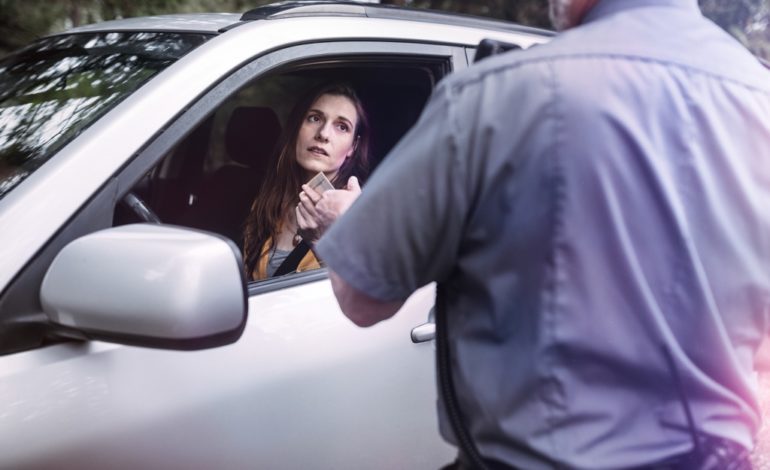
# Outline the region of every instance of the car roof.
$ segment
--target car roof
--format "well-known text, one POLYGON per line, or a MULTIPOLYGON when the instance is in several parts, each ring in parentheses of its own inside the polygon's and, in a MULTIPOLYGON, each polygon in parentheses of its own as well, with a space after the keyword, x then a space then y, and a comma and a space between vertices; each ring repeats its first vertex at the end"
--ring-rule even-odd
POLYGON ((376 4, 364 1, 332 0, 301 0, 272 3, 255 8, 241 15, 236 13, 199 13, 164 15, 130 18, 103 22, 70 29, 67 33, 111 31, 168 31, 214 33, 222 32, 243 23, 252 21, 302 17, 363 17, 412 21, 462 26, 513 32, 533 33, 539 35, 552 35, 552 31, 524 26, 504 21, 454 13, 387 5, 376 4))
POLYGON ((235 13, 192 13, 188 14, 179 14, 137 17, 107 21, 78 27, 69 30, 64 33, 104 32, 109 31, 168 31, 214 33, 239 23, 242 15, 235 13))

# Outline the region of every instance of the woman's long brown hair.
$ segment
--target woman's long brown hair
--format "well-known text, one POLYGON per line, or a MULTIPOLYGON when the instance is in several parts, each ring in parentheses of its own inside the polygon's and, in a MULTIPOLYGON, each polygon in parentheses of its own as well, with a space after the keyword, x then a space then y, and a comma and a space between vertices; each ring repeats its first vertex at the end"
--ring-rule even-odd
MULTIPOLYGON (((245 222, 244 237, 244 257, 246 276, 251 279, 267 240, 275 240, 287 212, 293 209, 299 201, 298 196, 305 178, 305 173, 296 160, 296 140, 305 115, 315 101, 323 95, 344 96, 353 103, 357 113, 357 123, 354 135, 354 154, 344 162, 331 182, 337 189, 344 188, 350 176, 357 176, 362 183, 368 174, 369 164, 369 129, 368 120, 362 104, 352 87, 343 83, 334 83, 321 86, 312 90, 296 103, 290 114, 269 168, 275 168, 276 172, 269 172, 252 205, 251 211, 245 222)), ((274 248, 269 245, 268 250, 274 248)))

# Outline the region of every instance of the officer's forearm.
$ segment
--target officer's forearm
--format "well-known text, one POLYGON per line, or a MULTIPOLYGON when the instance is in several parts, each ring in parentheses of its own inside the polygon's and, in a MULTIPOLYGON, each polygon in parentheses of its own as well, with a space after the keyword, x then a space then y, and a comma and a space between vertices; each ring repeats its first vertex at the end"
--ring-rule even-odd
POLYGON ((404 302, 400 301, 388 302, 379 300, 371 297, 355 288, 349 284, 334 272, 329 269, 329 275, 335 295, 342 311, 352 322, 359 326, 364 327, 371 326, 394 315, 400 309, 404 302))

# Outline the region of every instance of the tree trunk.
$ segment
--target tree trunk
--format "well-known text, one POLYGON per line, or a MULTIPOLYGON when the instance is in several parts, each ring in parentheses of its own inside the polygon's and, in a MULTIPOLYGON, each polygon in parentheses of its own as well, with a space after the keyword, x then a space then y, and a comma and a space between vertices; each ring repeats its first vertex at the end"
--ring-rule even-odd
POLYGON ((82 9, 79 0, 70 0, 69 4, 68 15, 73 27, 81 26, 82 22, 82 9))

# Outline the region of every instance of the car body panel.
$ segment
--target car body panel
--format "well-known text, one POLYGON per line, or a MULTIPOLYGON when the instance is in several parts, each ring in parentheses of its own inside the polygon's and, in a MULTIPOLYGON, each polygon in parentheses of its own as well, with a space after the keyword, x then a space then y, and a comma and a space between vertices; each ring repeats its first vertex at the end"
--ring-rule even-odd
POLYGON ((435 426, 435 386, 432 343, 412 344, 409 329, 425 321, 433 299, 433 286, 427 286, 411 296, 401 314, 371 329, 360 329, 347 320, 337 308, 329 281, 319 281, 250 298, 250 317, 241 339, 236 344, 197 352, 158 351, 96 342, 59 344, 2 358, 0 380, 0 468, 31 468, 58 467, 65 461, 67 468, 134 468, 142 462, 152 462, 153 468, 255 468, 308 468, 308 462, 319 463, 311 468, 424 468, 452 458, 453 449, 439 440, 435 426), (401 453, 380 455, 378 449, 402 449, 401 453), (244 448, 253 460, 244 458, 244 448), (404 383, 412 390, 404 394, 404 383))

